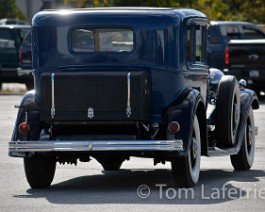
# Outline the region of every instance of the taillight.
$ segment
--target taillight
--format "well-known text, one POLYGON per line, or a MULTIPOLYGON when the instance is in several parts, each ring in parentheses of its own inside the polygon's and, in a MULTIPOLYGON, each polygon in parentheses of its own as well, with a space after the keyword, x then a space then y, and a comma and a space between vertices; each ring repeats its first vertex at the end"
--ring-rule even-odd
POLYGON ((20 48, 19 53, 19 63, 21 66, 22 62, 22 50, 20 48))
POLYGON ((170 133, 174 133, 174 134, 178 132, 180 130, 180 126, 178 122, 174 121, 173 121, 169 123, 168 128, 168 129, 170 133))
POLYGON ((22 122, 19 126, 19 132, 22 134, 26 134, 30 131, 30 127, 29 126, 26 122, 22 122))
POLYGON ((225 64, 228 65, 229 63, 229 49, 227 46, 225 49, 225 64))

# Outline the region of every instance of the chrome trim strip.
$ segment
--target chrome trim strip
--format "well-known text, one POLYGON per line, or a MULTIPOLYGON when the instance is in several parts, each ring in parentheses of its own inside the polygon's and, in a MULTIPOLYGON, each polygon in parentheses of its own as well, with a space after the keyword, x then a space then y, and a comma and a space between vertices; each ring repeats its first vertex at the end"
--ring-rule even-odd
POLYGON ((52 103, 51 108, 51 118, 53 119, 55 116, 55 92, 54 85, 55 77, 55 73, 52 73, 51 78, 51 88, 52 96, 52 100, 51 105, 52 103))
POLYGON ((131 116, 131 102, 130 104, 131 98, 131 74, 130 71, 127 75, 127 105, 126 112, 127 118, 130 118, 131 116))
POLYGON ((9 152, 56 152, 79 151, 137 151, 183 151, 183 140, 121 140, 117 141, 111 140, 102 140, 80 141, 79 140, 73 141, 63 141, 58 140, 54 141, 15 141, 9 142, 9 152))
POLYGON ((25 123, 28 123, 28 112, 26 110, 25 115, 25 123))

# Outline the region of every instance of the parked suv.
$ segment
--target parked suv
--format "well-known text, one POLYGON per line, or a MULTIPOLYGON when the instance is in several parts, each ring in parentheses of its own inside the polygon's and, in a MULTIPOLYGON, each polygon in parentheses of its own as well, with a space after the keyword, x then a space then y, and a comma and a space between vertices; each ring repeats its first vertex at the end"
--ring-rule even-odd
POLYGON ((20 79, 25 83, 28 90, 30 90, 34 88, 34 81, 32 73, 32 57, 31 46, 32 48, 31 41, 31 31, 29 31, 26 35, 23 41, 19 50, 19 64, 20 66, 18 70, 18 76, 22 78, 20 79))
POLYGON ((19 77, 17 72, 19 67, 19 52, 20 46, 25 36, 30 30, 31 26, 29 25, 0 25, 0 85, 4 82, 15 82, 24 83, 23 79, 19 77))
POLYGON ((259 39, 265 39, 265 32, 260 28, 254 24, 248 22, 230 21, 212 21, 208 30, 208 34, 209 38, 208 37, 207 59, 210 66, 220 69, 225 72, 227 72, 228 65, 229 61, 229 56, 228 41, 236 39, 248 40, 259 39))

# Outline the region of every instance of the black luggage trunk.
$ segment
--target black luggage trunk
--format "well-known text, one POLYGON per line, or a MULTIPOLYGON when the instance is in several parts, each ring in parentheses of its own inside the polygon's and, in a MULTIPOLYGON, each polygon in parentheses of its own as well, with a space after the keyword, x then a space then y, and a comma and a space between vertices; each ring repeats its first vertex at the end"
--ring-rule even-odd
POLYGON ((70 72, 48 73, 44 73, 41 78, 41 121, 87 121, 91 122, 96 121, 149 121, 151 112, 151 90, 150 77, 147 72, 139 71, 132 72, 70 72))

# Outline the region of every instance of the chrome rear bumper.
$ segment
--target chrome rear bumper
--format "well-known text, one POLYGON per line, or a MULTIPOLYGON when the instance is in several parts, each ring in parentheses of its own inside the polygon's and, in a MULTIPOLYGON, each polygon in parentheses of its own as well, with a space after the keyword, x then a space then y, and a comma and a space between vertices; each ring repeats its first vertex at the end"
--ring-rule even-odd
POLYGON ((121 140, 117 141, 109 140, 80 141, 65 141, 58 140, 54 141, 15 141, 9 142, 9 153, 30 152, 68 152, 75 151, 79 152, 86 151, 183 151, 183 140, 121 140))

